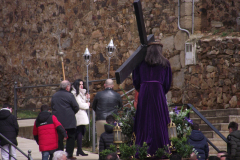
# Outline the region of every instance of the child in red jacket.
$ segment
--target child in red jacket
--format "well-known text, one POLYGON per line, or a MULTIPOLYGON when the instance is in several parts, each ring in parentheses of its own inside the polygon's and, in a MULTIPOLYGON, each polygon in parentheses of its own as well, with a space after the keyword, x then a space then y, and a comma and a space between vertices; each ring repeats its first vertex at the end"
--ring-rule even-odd
POLYGON ((67 139, 67 135, 65 130, 61 124, 54 115, 50 115, 52 114, 48 112, 50 106, 44 105, 41 106, 41 111, 38 116, 34 124, 33 132, 34 138, 39 146, 39 149, 42 153, 42 160, 52 160, 53 155, 54 151, 58 148, 58 132, 62 134, 63 135, 65 140, 67 139), (50 154, 50 158, 49 156, 50 154))

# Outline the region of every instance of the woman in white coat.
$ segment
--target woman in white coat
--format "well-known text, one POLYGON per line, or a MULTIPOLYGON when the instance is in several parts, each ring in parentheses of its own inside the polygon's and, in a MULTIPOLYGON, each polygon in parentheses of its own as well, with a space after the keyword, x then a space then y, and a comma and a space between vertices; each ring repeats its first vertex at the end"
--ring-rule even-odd
POLYGON ((71 93, 74 95, 79 106, 79 111, 75 114, 77 123, 76 140, 77 138, 77 151, 76 156, 79 156, 79 154, 83 156, 87 156, 89 154, 85 154, 82 150, 82 137, 83 137, 86 130, 86 128, 85 126, 89 124, 89 121, 88 116, 86 110, 89 109, 90 103, 86 100, 91 98, 89 94, 86 94, 86 90, 84 86, 84 82, 80 79, 76 79, 78 80, 75 80, 72 86, 72 88, 71 93))

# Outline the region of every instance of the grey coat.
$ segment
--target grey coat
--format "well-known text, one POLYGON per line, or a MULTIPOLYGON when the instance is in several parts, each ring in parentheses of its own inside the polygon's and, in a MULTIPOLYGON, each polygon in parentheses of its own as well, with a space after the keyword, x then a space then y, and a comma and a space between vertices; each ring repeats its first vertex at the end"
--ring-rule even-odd
POLYGON ((237 131, 233 131, 233 132, 229 134, 227 138, 228 138, 229 142, 227 146, 227 150, 229 155, 230 155, 236 159, 239 160, 240 158, 240 132, 238 129, 237 131))
POLYGON ((63 126, 66 129, 76 128, 76 122, 75 113, 77 113, 79 109, 78 103, 77 103, 75 98, 73 94, 65 90, 61 89, 59 91, 55 93, 52 97, 51 104, 52 110, 52 114, 56 116, 59 121, 63 126))

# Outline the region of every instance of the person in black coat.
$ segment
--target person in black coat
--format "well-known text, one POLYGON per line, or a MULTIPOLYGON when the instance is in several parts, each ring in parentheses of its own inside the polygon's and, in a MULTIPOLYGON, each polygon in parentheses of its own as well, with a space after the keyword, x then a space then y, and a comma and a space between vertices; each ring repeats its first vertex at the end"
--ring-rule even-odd
MULTIPOLYGON (((103 151, 103 150, 108 149, 109 149, 111 144, 113 144, 114 138, 113 131, 113 127, 115 120, 113 116, 112 115, 108 115, 110 116, 107 116, 106 120, 107 124, 104 125, 105 131, 105 132, 101 134, 100 138, 99 147, 99 153, 103 151)), ((104 158, 100 156, 100 153, 99 156, 99 158, 100 160, 104 158)))
POLYGON ((122 100, 120 94, 116 92, 113 90, 114 84, 113 80, 111 79, 107 79, 104 84, 105 90, 97 93, 95 97, 94 98, 92 105, 93 110, 96 112, 96 124, 97 138, 98 148, 99 146, 99 142, 101 134, 104 132, 104 125, 106 122, 106 118, 108 115, 117 114, 118 110, 118 109, 122 108, 122 100))
POLYGON ((191 145, 197 150, 198 154, 197 156, 198 160, 204 160, 208 159, 209 152, 209 148, 206 138, 203 134, 199 129, 199 125, 197 123, 193 123, 191 126, 192 130, 190 137, 189 135, 188 143, 191 145))
POLYGON ((227 151, 228 155, 230 155, 233 159, 240 160, 240 130, 238 130, 238 123, 234 122, 230 122, 228 126, 229 132, 229 136, 228 134, 227 138, 229 142, 227 145, 227 151))
MULTIPOLYGON (((70 90, 71 85, 69 81, 65 80, 61 82, 60 86, 60 90, 53 95, 52 98, 51 102, 52 114, 56 116, 59 122, 60 122, 67 132, 68 137, 66 145, 66 151, 68 154, 68 158, 70 159, 74 159, 77 157, 73 157, 73 154, 75 142, 76 122, 75 114, 79 111, 79 106, 75 99, 74 95, 69 92, 70 90)), ((64 149, 63 142, 64 136, 63 138, 62 134, 58 134, 59 142, 58 146, 60 151, 64 149)))
MULTIPOLYGON (((13 143, 13 144, 18 145, 17 141, 17 137, 19 130, 19 126, 16 117, 11 114, 12 110, 11 106, 9 104, 5 103, 3 106, 3 107, 0 112, 0 133, 13 143)), ((0 145, 7 151, 9 151, 9 146, 8 142, 4 140, 4 139, 0 137, 0 145)), ((2 149, 1 151, 2 155, 2 159, 9 159, 9 155, 2 149)), ((16 149, 12 146, 11 148, 12 154, 16 159, 16 149)), ((11 159, 13 159, 12 157, 11 159)))

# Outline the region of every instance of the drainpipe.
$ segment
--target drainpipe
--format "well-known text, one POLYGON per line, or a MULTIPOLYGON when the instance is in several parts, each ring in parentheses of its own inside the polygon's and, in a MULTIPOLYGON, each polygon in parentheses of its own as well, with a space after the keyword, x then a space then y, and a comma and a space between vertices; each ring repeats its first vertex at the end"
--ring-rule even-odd
POLYGON ((194 34, 194 0, 192 0, 192 34, 194 34))
POLYGON ((188 36, 190 36, 190 32, 188 30, 184 29, 183 30, 180 26, 180 0, 178 0, 178 26, 179 30, 181 30, 185 32, 187 32, 188 36))

